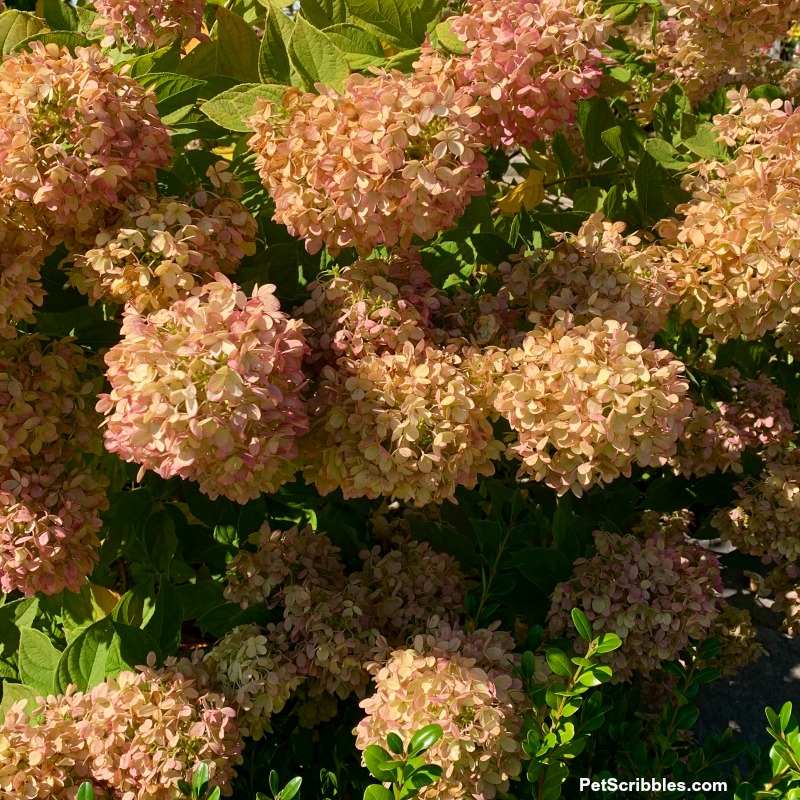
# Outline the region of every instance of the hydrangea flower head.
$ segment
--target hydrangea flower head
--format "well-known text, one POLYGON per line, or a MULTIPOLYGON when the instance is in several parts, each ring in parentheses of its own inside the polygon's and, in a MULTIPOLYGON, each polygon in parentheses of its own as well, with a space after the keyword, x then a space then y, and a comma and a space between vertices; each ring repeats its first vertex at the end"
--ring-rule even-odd
POLYGON ((83 241, 92 233, 108 208, 138 191, 144 183, 155 181, 157 168, 165 167, 173 153, 168 131, 157 113, 155 95, 132 79, 117 73, 111 60, 97 47, 76 47, 74 57, 65 46, 33 42, 28 51, 5 56, 0 67, 0 199, 6 202, 21 201, 31 204, 41 225, 54 240, 83 241))
POLYGON ((100 396, 97 409, 106 415, 105 448, 166 478, 177 476, 198 481, 201 490, 213 498, 222 495, 242 504, 266 491, 274 491, 293 476, 298 453, 297 440, 309 429, 305 406, 298 393, 305 381, 300 365, 307 348, 301 331, 302 323, 281 313, 271 285, 254 289, 250 297, 219 273, 214 282, 193 289, 189 297, 146 317, 128 307, 123 321, 122 340, 105 355, 112 392, 100 396))
POLYGON ((135 47, 156 49, 165 47, 179 38, 184 44, 195 38, 208 39, 202 31, 205 0, 92 0, 92 4, 100 17, 94 23, 94 27, 104 31, 102 46, 109 47, 122 42, 135 47))
POLYGON ((478 112, 468 91, 458 89, 446 71, 407 76, 397 71, 369 75, 351 74, 342 92, 320 86, 320 95, 287 90, 279 107, 259 99, 250 122, 256 132, 248 144, 257 153, 257 168, 277 207, 273 218, 305 241, 308 252, 315 253, 324 245, 333 256, 346 247, 355 247, 364 258, 378 245, 407 247, 415 235, 427 241, 452 225, 473 197, 485 191, 483 176, 488 164, 480 151, 485 144, 474 117, 478 112))

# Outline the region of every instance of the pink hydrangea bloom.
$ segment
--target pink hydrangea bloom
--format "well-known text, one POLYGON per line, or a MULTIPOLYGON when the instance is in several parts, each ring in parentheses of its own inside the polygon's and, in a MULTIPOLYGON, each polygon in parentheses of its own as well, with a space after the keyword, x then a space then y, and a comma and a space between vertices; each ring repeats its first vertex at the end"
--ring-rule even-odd
MULTIPOLYGON (((508 790, 510 780, 517 778, 521 772, 523 755, 519 739, 524 699, 521 684, 510 669, 465 652, 469 648, 442 648, 429 644, 424 636, 418 636, 410 648, 392 652, 387 662, 371 664, 376 692, 360 704, 367 714, 355 730, 357 747, 363 751, 370 744, 384 745, 388 733, 395 732, 407 743, 420 728, 435 723, 442 727, 444 735, 425 755, 428 762, 443 767, 441 780, 419 792, 422 799, 471 797, 477 800, 488 800, 508 790)), ((505 641, 496 649, 504 650, 505 641)))
POLYGON ((457 89, 447 72, 408 76, 394 70, 371 75, 351 74, 342 92, 320 86, 320 95, 287 90, 279 107, 259 99, 250 122, 256 132, 248 144, 257 153, 257 168, 277 207, 273 218, 305 241, 308 252, 315 253, 324 245, 333 256, 346 247, 354 247, 365 257, 378 245, 407 247, 415 235, 427 240, 451 226, 473 197, 485 191, 483 176, 488 164, 480 151, 484 145, 474 118, 478 112, 468 91, 457 89))
POLYGON ((12 467, 21 471, 31 465, 67 463, 85 452, 94 451, 99 443, 100 416, 95 413, 92 402, 97 386, 97 373, 81 348, 66 339, 48 342, 40 335, 28 335, 13 341, 0 341, 0 469, 0 475, 5 476, 12 467))
POLYGON ((308 286, 311 297, 296 311, 311 329, 307 336, 311 351, 308 361, 334 364, 342 355, 356 359, 367 353, 379 353, 400 348, 406 341, 419 342, 431 328, 433 314, 440 305, 437 291, 430 282, 430 277, 414 253, 393 255, 388 259, 361 259, 329 276, 323 275, 308 286))
POLYGON ((611 20, 600 13, 599 3, 582 0, 478 0, 469 6, 465 14, 451 18, 451 30, 466 46, 468 54, 455 65, 457 81, 477 97, 481 112, 479 121, 495 147, 529 146, 574 123, 579 101, 594 95, 599 87, 605 60, 601 53, 612 30, 611 20))
POLYGON ((99 532, 103 524, 98 513, 108 508, 105 490, 107 482, 104 478, 96 479, 88 471, 78 468, 66 473, 61 465, 55 464, 34 471, 19 472, 12 468, 5 475, 0 485, 0 586, 5 594, 17 589, 27 598, 38 592, 48 595, 58 594, 63 588, 76 592, 99 560, 99 532))
POLYGON ((165 308, 175 301, 186 298, 195 286, 217 273, 231 274, 244 256, 255 253, 256 220, 237 200, 212 196, 202 192, 203 207, 171 197, 136 195, 120 207, 112 225, 98 232, 91 249, 71 255, 70 282, 89 297, 90 303, 105 299, 121 303, 128 302, 141 313, 165 308))
POLYGON ((113 62, 97 47, 77 47, 75 57, 64 47, 33 42, 29 51, 5 56, 0 67, 0 198, 6 202, 22 201, 31 203, 39 220, 53 240, 80 241, 97 228, 107 208, 139 190, 143 183, 155 181, 157 168, 166 166, 173 152, 168 132, 158 116, 155 95, 131 79, 115 72, 113 62))
POLYGON ((659 667, 661 661, 675 660, 687 646, 690 638, 703 639, 719 614, 720 602, 717 593, 722 590, 719 563, 714 555, 696 546, 685 543, 682 535, 658 525, 650 525, 649 535, 644 541, 632 535, 621 535, 599 531, 594 534, 596 555, 576 560, 572 579, 555 587, 549 617, 549 630, 554 636, 575 628, 570 615, 572 608, 579 608, 585 612, 594 634, 615 633, 623 639, 622 648, 603 657, 613 671, 612 681, 617 682, 630 679, 635 671, 647 675, 659 667))
POLYGON ((621 475, 630 476, 633 463, 643 466, 662 466, 676 453, 676 444, 693 405, 686 397, 689 383, 683 378, 684 366, 667 351, 643 347, 626 326, 613 320, 593 319, 585 326, 572 326, 567 318, 559 318, 552 328, 535 328, 520 347, 507 352, 508 368, 499 383, 494 407, 507 418, 518 438, 507 450, 507 456, 521 459, 520 476, 543 481, 562 494, 570 490, 579 496, 589 486, 606 484, 621 475))
POLYGON ((764 375, 753 381, 742 380, 736 371, 730 371, 731 382, 735 395, 730 402, 718 401, 716 411, 702 406, 696 406, 688 419, 685 430, 678 443, 678 451, 672 461, 676 474, 703 476, 716 470, 742 472, 741 459, 746 447, 752 448, 767 458, 775 458, 793 439, 793 425, 784 392, 764 375))
POLYGON ((466 348, 434 348, 424 340, 415 345, 409 340, 396 353, 368 354, 358 359, 341 359, 336 368, 325 367, 310 406, 313 430, 303 454, 303 473, 324 495, 340 487, 346 498, 388 496, 420 505, 451 499, 458 486, 475 487, 479 475, 494 474, 493 462, 502 451, 502 445, 495 438, 491 426, 494 368, 489 354, 466 348))
POLYGON ((205 0, 92 0, 92 4, 100 16, 94 23, 93 27, 102 30, 105 36, 101 43, 105 48, 123 42, 135 47, 157 49, 168 45, 179 38, 184 44, 195 38, 208 39, 202 30, 205 0))
POLYGON ((763 472, 758 480, 748 479, 735 486, 739 499, 734 507, 720 511, 712 523, 723 538, 731 542, 742 552, 760 556, 767 562, 800 562, 800 449, 784 453, 777 459, 767 463, 763 472))
POLYGON ((28 716, 23 700, 13 706, 0 727, 0 789, 10 797, 73 800, 78 786, 88 780, 107 800, 175 800, 178 780, 190 780, 195 766, 203 761, 209 767, 210 787, 218 786, 223 795, 229 795, 236 765, 241 763, 242 739, 235 721, 235 712, 218 693, 209 690, 203 676, 194 669, 185 674, 183 665, 171 662, 162 670, 142 666, 137 673, 124 671, 83 693, 70 688, 65 694, 43 698, 28 716), (44 721, 34 724, 32 718, 42 715, 44 721))
POLYGON ((297 439, 309 429, 305 406, 298 393, 305 381, 300 365, 307 348, 301 332, 302 323, 281 313, 271 285, 255 288, 250 298, 219 273, 215 282, 193 289, 190 297, 145 318, 131 308, 126 311, 122 329, 123 339, 105 355, 112 392, 100 396, 97 409, 106 415, 105 448, 166 478, 177 476, 198 481, 201 490, 213 498, 222 495, 241 503, 276 489, 293 476, 298 455, 297 439))
POLYGON ((48 249, 43 236, 37 229, 34 215, 30 207, 22 203, 9 203, 0 200, 0 336, 13 339, 17 334, 14 323, 22 321, 33 322, 35 307, 41 305, 45 294, 40 283, 40 268, 48 249))
POLYGON ((513 305, 523 308, 532 324, 549 326, 558 313, 569 312, 575 324, 586 324, 596 316, 627 324, 629 330, 635 330, 640 340, 649 342, 665 323, 671 307, 680 299, 680 277, 669 262, 659 258, 656 249, 647 246, 647 235, 639 233, 624 235, 625 223, 608 221, 601 213, 594 213, 582 226, 578 234, 556 234, 557 244, 553 250, 538 250, 516 257, 500 265, 505 287, 513 305))

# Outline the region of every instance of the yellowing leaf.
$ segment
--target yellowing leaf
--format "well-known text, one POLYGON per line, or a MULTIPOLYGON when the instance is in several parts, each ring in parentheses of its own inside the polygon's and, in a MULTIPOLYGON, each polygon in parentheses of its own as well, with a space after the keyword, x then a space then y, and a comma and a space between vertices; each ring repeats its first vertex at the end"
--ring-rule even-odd
POLYGON ((530 211, 541 203, 545 198, 544 183, 544 173, 532 169, 527 175, 524 181, 513 188, 502 198, 497 202, 497 208, 503 216, 514 216, 524 207, 526 211, 530 211))
POLYGON ((229 162, 233 160, 233 146, 218 146, 220 147, 212 148, 212 152, 229 162))

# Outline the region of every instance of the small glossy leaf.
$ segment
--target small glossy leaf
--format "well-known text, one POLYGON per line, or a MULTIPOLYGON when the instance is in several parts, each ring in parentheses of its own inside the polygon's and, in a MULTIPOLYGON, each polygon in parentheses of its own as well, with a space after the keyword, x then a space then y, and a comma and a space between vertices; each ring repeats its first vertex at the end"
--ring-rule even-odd
POLYGON ((80 787, 76 796, 76 800, 94 800, 95 796, 94 789, 91 783, 87 781, 83 783, 80 787))
POLYGON ((588 642, 592 640, 592 628, 585 613, 580 608, 573 608, 571 612, 571 618, 576 629, 581 638, 588 642))
POLYGON ((281 791, 279 796, 279 800, 292 800, 299 792, 302 782, 302 777, 296 777, 291 779, 281 791))
POLYGON ((395 773, 393 769, 387 769, 387 765, 393 762, 392 756, 388 751, 377 745, 368 745, 363 754, 364 763, 371 775, 380 781, 385 782, 394 780, 395 773))
POLYGON ((569 678, 572 673, 570 662, 568 656, 562 651, 556 648, 551 648, 546 651, 546 660, 552 672, 560 677, 569 678))
POLYGON ((599 636, 595 641, 595 653, 602 654, 611 652, 621 647, 622 641, 619 636, 613 633, 607 633, 599 636))
POLYGON ((393 800, 392 794, 389 790, 382 786, 375 785, 371 785, 364 791, 364 800, 393 800))
POLYGON ((443 734, 442 726, 436 724, 431 724, 420 729, 411 739, 408 749, 409 755, 418 755, 427 750, 441 738, 443 734))
POLYGON ((404 751, 404 747, 402 739, 394 732, 390 732, 387 736, 387 744, 392 753, 398 755, 402 755, 404 751))

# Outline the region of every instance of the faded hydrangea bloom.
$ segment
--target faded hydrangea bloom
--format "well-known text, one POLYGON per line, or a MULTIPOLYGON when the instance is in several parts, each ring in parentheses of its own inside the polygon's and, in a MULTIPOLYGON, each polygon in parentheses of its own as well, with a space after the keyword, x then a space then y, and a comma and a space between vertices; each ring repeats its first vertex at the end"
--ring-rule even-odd
POLYGON ((731 605, 725 605, 708 634, 709 638, 717 638, 722 642, 722 646, 710 665, 720 670, 722 676, 733 675, 749 664, 768 654, 758 639, 758 632, 751 619, 750 613, 745 609, 740 609, 731 605))
POLYGON ((252 549, 242 549, 229 563, 225 597, 245 609, 255 604, 264 603, 271 609, 286 604, 288 587, 299 585, 312 585, 337 591, 343 589, 346 583, 343 567, 339 558, 339 548, 334 547, 326 535, 316 532, 308 525, 301 532, 296 525, 286 531, 272 530, 267 522, 258 531, 249 537, 248 544, 252 549))
POLYGON ((660 666, 661 661, 676 660, 692 638, 703 639, 718 615, 720 603, 717 593, 721 591, 720 570, 716 557, 699 547, 685 543, 683 535, 659 524, 650 524, 647 539, 598 531, 594 535, 596 555, 576 560, 572 579, 555 587, 549 617, 549 630, 554 636, 575 628, 570 616, 572 608, 579 608, 585 612, 595 634, 615 633, 623 639, 622 648, 603 657, 613 670, 613 682, 629 680, 635 671, 646 676, 660 666))
POLYGON ((164 47, 179 38, 184 44, 195 38, 208 39, 202 31, 205 0, 92 0, 92 4, 100 16, 94 23, 93 27, 102 30, 105 38, 100 43, 106 48, 122 42, 135 47, 156 49, 164 47))
POLYGON ((396 353, 368 354, 358 359, 340 359, 337 368, 325 367, 310 406, 313 430, 303 454, 305 475, 324 495, 340 487, 346 498, 387 496, 420 505, 451 499, 458 485, 473 489, 480 475, 494 474, 493 462, 503 450, 494 436, 490 422, 494 372, 491 355, 467 348, 434 348, 424 340, 415 345, 409 340, 396 353))
POLYGON ((595 94, 602 76, 601 68, 605 61, 601 53, 612 30, 612 20, 602 15, 599 3, 583 0, 476 0, 463 15, 452 18, 451 29, 468 50, 466 57, 456 62, 455 69, 458 82, 474 94, 481 109, 479 120, 495 147, 530 146, 535 142, 549 137, 574 123, 578 102, 595 94))
POLYGON ((689 386, 683 376, 684 366, 667 351, 643 347, 627 328, 616 321, 595 318, 586 325, 572 326, 568 318, 559 318, 552 328, 537 328, 526 336, 522 347, 508 351, 508 370, 499 382, 494 407, 506 417, 518 438, 507 450, 507 456, 521 459, 520 476, 541 480, 562 494, 571 490, 579 497, 587 487, 609 483, 621 475, 630 476, 633 463, 643 466, 662 466, 676 453, 676 444, 692 407, 686 396, 689 386))
POLYGON ((7 797, 47 800, 73 800, 77 787, 87 780, 108 800, 175 800, 178 780, 189 780, 196 765, 204 761, 209 767, 210 787, 218 786, 224 796, 232 793, 230 783, 240 762, 243 742, 235 721, 235 712, 218 693, 210 691, 201 673, 172 662, 160 670, 142 666, 137 673, 124 671, 83 693, 70 687, 66 694, 41 699, 29 717, 25 712, 25 700, 13 705, 0 728, 0 789, 7 797), (34 724, 32 718, 41 715, 44 720, 34 724))
POLYGON ((97 372, 82 350, 68 339, 48 342, 40 335, 28 335, 13 341, 0 341, 0 474, 7 475, 10 468, 24 470, 28 465, 51 464, 64 464, 87 452, 94 451, 99 443, 98 427, 101 419, 91 406, 97 386, 97 372))
POLYGON ((664 80, 677 78, 693 102, 703 99, 716 88, 729 82, 733 73, 746 71, 752 54, 782 38, 794 20, 800 16, 800 3, 796 0, 777 0, 762 2, 758 0, 661 0, 668 19, 659 22, 654 44, 650 24, 641 26, 638 41, 656 63, 658 76, 664 75, 664 80))
POLYGON ((65 588, 73 592, 78 590, 99 559, 99 532, 103 524, 98 513, 109 508, 105 490, 107 482, 104 478, 97 479, 84 469, 76 468, 68 472, 58 463, 37 469, 20 472, 12 468, 6 473, 0 486, 0 586, 5 594, 17 589, 27 598, 38 592, 48 595, 56 594, 65 588))
POLYGON ((448 72, 408 76, 398 72, 377 72, 371 75, 351 74, 342 92, 320 86, 321 94, 302 93, 294 88, 286 91, 280 106, 259 99, 250 123, 256 130, 248 145, 257 153, 256 165, 276 204, 274 219, 286 225, 291 233, 304 239, 309 252, 314 253, 325 245, 333 256, 345 247, 354 247, 365 257, 378 245, 407 247, 415 235, 427 240, 452 225, 473 197, 485 191, 483 176, 488 164, 480 151, 485 145, 473 116, 479 112, 468 91, 457 89, 448 72))
POLYGON ((236 627, 215 644, 203 659, 203 665, 208 670, 213 684, 221 689, 236 709, 238 724, 244 735, 259 739, 266 733, 271 733, 270 717, 280 712, 296 689, 302 684, 304 677, 298 674, 297 668, 288 655, 286 642, 282 642, 282 648, 276 641, 277 636, 269 639, 258 625, 251 624, 236 627))
POLYGON ((167 307, 174 301, 186 298, 194 287, 217 273, 231 274, 244 256, 255 253, 256 219, 235 199, 210 196, 202 192, 203 207, 171 197, 138 195, 128 200, 119 210, 112 225, 98 232, 92 249, 71 255, 70 282, 89 297, 90 304, 105 298, 120 303, 129 302, 136 311, 145 313, 167 307))
POLYGON ((22 321, 33 322, 35 306, 41 306, 45 294, 40 283, 40 268, 48 249, 44 237, 37 229, 34 215, 30 205, 2 200, 0 204, 0 336, 11 339, 17 335, 14 323, 22 321))
POLYGON ((735 486, 739 499, 733 508, 721 510, 711 522, 723 538, 730 541, 742 552, 762 557, 767 562, 800 562, 800 450, 793 450, 783 454, 775 460, 767 463, 763 472, 758 480, 748 479, 735 486))
POLYGON ((305 381, 300 365, 307 348, 301 332, 302 321, 289 319, 280 309, 270 284, 254 290, 250 298, 219 273, 215 282, 193 289, 189 298, 145 318, 129 307, 124 316, 121 341, 105 355, 112 392, 100 396, 97 409, 106 415, 105 448, 166 478, 177 476, 198 481, 201 490, 213 499, 221 495, 243 504, 263 491, 272 492, 294 475, 298 438, 308 431, 306 408, 298 393, 305 381))
POLYGON ((717 410, 695 405, 678 444, 677 454, 672 461, 676 474, 703 476, 718 470, 742 473, 741 459, 746 448, 751 448, 766 458, 776 458, 793 439, 793 425, 784 392, 765 375, 753 380, 742 380, 736 370, 729 370, 733 397, 728 401, 718 401, 717 410))
POLYGON ((398 349, 407 341, 418 343, 431 328, 433 314, 440 305, 438 294, 416 253, 395 254, 388 259, 361 259, 329 276, 323 275, 308 286, 311 297, 296 312, 311 329, 306 335, 311 351, 308 359, 313 363, 319 361, 334 365, 341 355, 356 359, 367 353, 379 353, 398 349))
POLYGON ((721 144, 736 148, 733 159, 727 163, 714 162, 696 166, 696 173, 685 178, 685 188, 692 190, 692 199, 676 210, 685 217, 682 222, 662 221, 660 231, 673 248, 659 247, 663 257, 671 260, 684 279, 684 293, 680 305, 681 316, 695 323, 702 332, 722 342, 734 337, 759 338, 792 316, 793 309, 800 304, 800 264, 796 244, 800 231, 800 193, 793 178, 800 159, 800 114, 778 101, 751 100, 743 87, 741 92, 728 92, 733 103, 729 114, 714 117, 715 129, 721 144))
POLYGON ((500 265, 505 287, 512 299, 512 304, 524 308, 531 324, 549 326, 559 312, 569 312, 575 324, 587 324, 594 316, 626 323, 629 330, 635 330, 640 340, 649 342, 665 323, 671 307, 680 299, 679 276, 669 263, 659 257, 652 247, 646 247, 648 236, 638 233, 624 235, 625 223, 608 221, 601 213, 595 213, 583 224, 578 234, 556 234, 557 244, 553 250, 538 250, 500 265))
POLYGON ((31 204, 41 225, 54 241, 65 240, 69 245, 93 235, 108 208, 138 191, 144 183, 156 180, 156 169, 167 165, 173 152, 168 132, 157 114, 156 96, 133 80, 117 73, 111 60, 97 47, 77 47, 73 57, 66 48, 34 42, 29 51, 5 56, 0 69, 0 199, 7 203, 21 201, 31 204))
MULTIPOLYGON (((393 651, 387 661, 370 665, 376 692, 360 704, 367 714, 355 730, 357 747, 363 751, 370 744, 383 744, 389 732, 397 733, 406 742, 422 727, 435 723, 441 725, 445 734, 426 754, 426 760, 443 768, 441 780, 419 792, 422 799, 471 797, 480 800, 490 800, 508 789, 510 780, 517 778, 521 772, 523 755, 519 739, 522 722, 521 712, 524 700, 521 683, 509 667, 482 658, 465 644, 463 634, 441 648, 434 635, 415 637, 412 648, 393 651)), ((477 638, 491 640, 491 631, 476 631, 477 638)), ((506 642, 501 638, 502 645, 494 649, 505 651, 506 642)))

